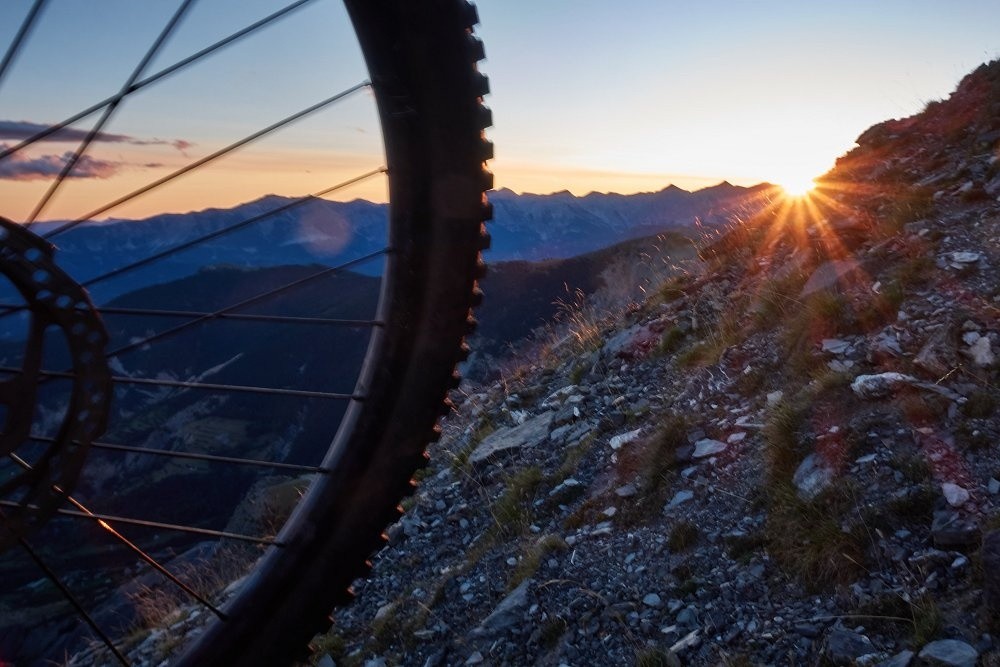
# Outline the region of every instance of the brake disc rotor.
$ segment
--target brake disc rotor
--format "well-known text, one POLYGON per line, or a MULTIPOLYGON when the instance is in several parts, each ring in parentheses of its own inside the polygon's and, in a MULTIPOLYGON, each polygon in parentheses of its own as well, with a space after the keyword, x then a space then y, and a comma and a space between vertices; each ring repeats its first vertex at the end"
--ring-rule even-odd
MULTIPOLYGON (((0 489, 0 552, 45 523, 57 510, 76 484, 90 445, 106 429, 112 385, 104 350, 109 337, 86 291, 55 264, 54 246, 17 224, 0 217, 0 271, 20 294, 24 304, 16 309, 28 314, 28 332, 19 366, 4 363, 4 378, 0 379, 0 408, 4 413, 0 420, 0 455, 7 459, 13 473, 3 476, 0 489), (71 390, 61 400, 62 420, 55 435, 33 432, 39 384, 53 380, 71 383, 71 390), (54 336, 62 336, 72 361, 70 369, 42 370, 44 347, 54 336), (31 460, 17 452, 31 444, 31 460)), ((25 316, 7 312, 0 317, 25 316)))

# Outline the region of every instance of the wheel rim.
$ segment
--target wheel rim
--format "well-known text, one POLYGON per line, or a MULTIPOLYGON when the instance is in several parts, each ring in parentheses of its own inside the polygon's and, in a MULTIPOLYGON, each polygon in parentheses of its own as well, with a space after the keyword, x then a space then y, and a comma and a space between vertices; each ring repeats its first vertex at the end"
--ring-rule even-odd
MULTIPOLYGON (((439 407, 464 334, 469 330, 465 315, 473 304, 473 284, 479 274, 478 251, 484 244, 479 224, 487 215, 481 196, 486 183, 482 176, 482 162, 488 156, 479 135, 484 123, 480 102, 483 83, 470 67, 477 58, 475 44, 468 42, 464 26, 474 19, 466 3, 430 1, 425 7, 445 15, 451 31, 461 30, 462 47, 452 35, 449 58, 460 52, 465 70, 448 75, 452 79, 463 79, 458 86, 467 105, 456 118, 460 127, 449 147, 437 139, 427 144, 427 128, 414 130, 412 123, 403 119, 395 129, 397 147, 390 154, 388 167, 406 175, 392 180, 393 202, 406 202, 403 206, 394 205, 394 228, 406 226, 405 232, 392 231, 401 247, 374 252, 310 272, 300 272, 279 283, 205 312, 184 311, 185 324, 167 328, 123 345, 111 344, 110 355, 142 349, 170 337, 174 328, 228 320, 243 324, 269 317, 268 324, 302 324, 300 315, 264 314, 253 310, 258 303, 329 277, 341 276, 365 261, 388 258, 377 311, 370 318, 323 322, 328 326, 360 326, 370 330, 364 367, 358 369, 359 382, 353 390, 338 392, 283 388, 287 399, 341 401, 348 405, 335 442, 319 463, 304 465, 282 461, 270 463, 272 470, 293 475, 311 475, 325 481, 312 487, 276 539, 257 541, 269 545, 270 553, 258 564, 236 600, 223 610, 193 585, 175 580, 224 622, 215 622, 205 635, 212 639, 192 648, 181 661, 185 664, 213 664, 232 658, 258 626, 272 622, 260 615, 248 615, 247 609, 274 595, 286 606, 295 607, 298 603, 289 601, 281 573, 321 558, 342 561, 344 571, 332 577, 326 569, 311 566, 309 577, 318 580, 312 590, 322 589, 325 601, 307 613, 299 612, 308 627, 279 646, 261 651, 246 651, 239 664, 271 664, 290 659, 289 650, 301 646, 323 622, 319 607, 344 598, 346 584, 363 570, 363 558, 378 544, 378 531, 393 515, 392 504, 405 490, 411 473, 422 461, 423 442, 432 435, 433 414, 439 407), (373 514, 358 522, 346 522, 320 545, 312 536, 321 517, 334 521, 346 512, 346 504, 355 504, 370 499, 373 514), (438 253, 430 256, 414 242, 413 217, 429 220, 424 231, 437 238, 438 253), (441 387, 421 401, 420 414, 410 417, 411 402, 399 400, 416 387, 441 387), (446 211, 431 202, 431 192, 446 182, 457 194, 448 197, 446 211), (438 155, 428 163, 415 156, 429 150, 457 151, 458 155, 442 167, 438 155), (373 386, 380 400, 391 407, 374 412, 365 409, 364 400, 373 386), (429 281, 436 285, 449 282, 456 285, 445 295, 429 294, 422 284, 429 281), (350 488, 356 480, 383 481, 379 488, 350 488), (357 456, 357 452, 373 439, 378 456, 357 456), (387 453, 394 440, 405 440, 398 458, 387 453), (433 178, 421 180, 413 172, 432 165, 433 178), (421 276, 415 291, 401 288, 416 274, 421 276), (456 257, 463 259, 444 269, 434 267, 456 257), (435 323, 444 312, 451 311, 446 324, 435 323), (387 429, 377 422, 391 420, 397 426, 387 429), (424 357, 419 364, 412 363, 415 354, 424 357), (444 270, 447 275, 426 277, 444 270), (300 553, 293 559, 281 554, 300 553), (418 341, 403 340, 417 334, 418 341)), ((397 2, 358 4, 348 2, 349 8, 369 49, 369 66, 382 78, 398 76, 399 62, 378 62, 388 48, 376 27, 380 12, 395 12, 395 26, 412 25, 413 16, 397 2)), ((132 529, 175 530, 176 523, 103 514, 84 504, 62 510, 64 515, 93 522, 116 535, 132 529)), ((173 385, 161 380, 156 385, 179 391, 238 391, 252 394, 258 387, 245 383, 175 381, 173 385)), ((140 315, 147 318, 181 318, 181 310, 101 304, 105 317, 140 315)), ((209 464, 266 465, 250 458, 184 451, 185 460, 209 464)), ((393 125, 402 114, 387 101, 398 83, 378 81, 383 124, 393 125)), ((133 456, 163 456, 148 447, 131 447, 117 443, 98 442, 95 446, 133 456)), ((101 206, 47 233, 63 234, 112 209, 101 206)), ((233 542, 249 537, 216 529, 198 534, 233 542)), ((287 210, 283 206, 236 223, 248 226, 287 210)), ((360 85, 321 101, 324 107, 364 88, 360 85)), ((123 89, 143 81, 144 69, 141 62, 123 89)), ((349 184, 383 173, 380 167, 343 182, 349 184)), ((145 267, 162 259, 161 253, 148 253, 141 260, 145 267)), ((45 571, 52 585, 68 588, 56 572, 45 571)), ((44 210, 49 194, 26 218, 30 222, 44 210)), ((116 374, 118 384, 134 384, 135 379, 116 374)), ((195 244, 207 243, 219 238, 198 236, 195 244)), ((91 134, 98 136, 105 128, 98 122, 91 134)), ((433 91, 434 105, 439 105, 440 91, 433 91)), ((410 83, 404 86, 426 87, 429 82, 410 83)), ((217 157, 227 155, 230 147, 221 148, 217 157)), ((89 287, 101 281, 80 280, 89 287)), ((309 3, 293 3, 291 11, 309 3)), ((190 3, 180 3, 179 15, 190 3)), ((138 544, 135 553, 149 551, 138 544)), ((115 644, 111 637, 104 637, 105 644, 115 644)), ((3 81, 4 68, 0 66, 0 85, 3 81)), ((120 277, 120 266, 110 272, 120 277)), ((165 571, 162 562, 153 565, 165 571)), ((26 534, 21 541, 36 537, 26 534)), ((84 617, 92 627, 97 623, 84 617)), ((399 33, 389 39, 400 40, 399 33)))

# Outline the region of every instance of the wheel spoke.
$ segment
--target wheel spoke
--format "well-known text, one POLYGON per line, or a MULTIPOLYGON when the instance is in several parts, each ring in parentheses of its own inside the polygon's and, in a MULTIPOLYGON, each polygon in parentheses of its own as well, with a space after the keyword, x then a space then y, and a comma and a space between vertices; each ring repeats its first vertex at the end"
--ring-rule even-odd
MULTIPOLYGON (((345 319, 290 316, 244 314, 239 313, 226 313, 214 316, 215 319, 252 322, 287 324, 322 325, 348 327, 377 327, 384 326, 384 322, 379 320, 345 319)), ((95 310, 102 315, 122 315, 142 317, 185 318, 200 318, 210 316, 210 312, 174 310, 110 307, 96 307, 95 310)), ((0 304, 0 311, 6 313, 23 310, 24 306, 9 304, 0 304)))
POLYGON ((5 75, 34 25, 44 6, 46 0, 35 0, 14 38, 4 55, 3 59, 0 63, 0 85, 5 75))
MULTIPOLYGON (((252 459, 167 450, 163 450, 99 442, 95 442, 90 445, 95 449, 166 457, 171 458, 186 459, 261 467, 282 471, 306 473, 327 474, 328 470, 321 467, 276 462, 252 459)), ((32 439, 43 440, 33 436, 32 439)))
POLYGON ((174 246, 163 251, 87 280, 81 283, 85 288, 93 285, 121 275, 196 246, 232 233, 260 221, 319 199, 323 196, 345 188, 386 172, 385 166, 370 171, 314 193, 236 223, 216 231, 174 246))
MULTIPOLYGON (((211 604, 201 599, 199 595, 163 568, 150 556, 141 551, 139 547, 126 539, 111 526, 111 522, 118 524, 160 529, 223 539, 230 539, 264 546, 285 547, 284 543, 272 539, 232 532, 201 528, 193 526, 96 513, 88 510, 73 510, 62 508, 55 510, 58 515, 79 519, 85 519, 98 523, 101 527, 110 532, 144 560, 201 602, 216 611, 211 604)), ((33 505, 25 505, 14 501, 0 500, 0 507, 23 509, 34 509, 33 505)), ((77 507, 81 506, 67 496, 67 499, 77 507)))
MULTIPOLYGON (((63 596, 120 663, 126 667, 130 664, 123 654, 119 651, 110 638, 99 626, 61 579, 45 562, 38 553, 24 537, 18 537, 18 543, 44 575, 60 592, 63 596)), ((4 519, 4 513, 0 509, 0 522, 4 519)), ((1 503, 6 506, 6 502, 1 503)))
MULTIPOLYGON (((84 287, 89 287, 135 270, 212 240, 217 239, 278 214, 317 200, 324 196, 387 172, 386 167, 380 167, 342 182, 223 228, 177 245, 160 252, 91 278, 79 283, 84 287)), ((0 319, 28 309, 27 305, 0 304, 0 309, 5 310, 0 315, 0 319)), ((239 316, 235 314, 223 313, 214 316, 220 318, 240 319, 242 317, 260 317, 258 316, 239 316)), ((374 323, 377 327, 382 323, 374 323)))
POLYGON ((225 313, 217 315, 208 312, 192 311, 182 311, 128 308, 100 307, 95 310, 104 315, 120 315, 189 318, 205 318, 210 316, 214 319, 290 324, 322 325, 348 327, 374 327, 383 326, 384 322, 377 320, 343 319, 327 318, 225 313))
MULTIPOLYGON (((315 0, 298 0, 283 8, 195 53, 132 85, 127 94, 131 94, 193 64, 214 52, 223 48, 280 19, 315 0)), ((46 138, 95 113, 111 103, 115 96, 111 96, 23 140, 12 147, 0 150, 0 160, 46 138)))
MULTIPOLYGON (((363 396, 346 393, 328 392, 270 387, 262 387, 247 385, 235 385, 190 381, 132 377, 126 376, 111 376, 112 383, 123 385, 133 385, 205 390, 278 396, 287 396, 305 398, 318 398, 336 400, 363 400, 363 396)), ((42 370, 37 373, 40 378, 64 379, 73 379, 77 377, 76 373, 69 371, 56 371, 42 370)), ((14 367, 2 366, 0 372, 11 373, 18 373, 21 369, 14 367)))
MULTIPOLYGON (((91 448, 102 450, 185 459, 262 467, 278 470, 293 472, 325 474, 329 471, 321 467, 242 458, 172 450, 166 450, 108 443, 99 441, 90 443, 91 448)), ((51 437, 33 434, 29 438, 35 442, 47 443, 55 443, 56 439, 51 437)))
POLYGON ((133 200, 213 161, 245 146, 277 130, 287 126, 315 112, 344 99, 357 92, 368 88, 371 84, 367 80, 353 86, 286 117, 192 163, 89 212, 85 215, 58 227, 43 235, 44 239, 50 239, 114 209, 123 204, 133 200))
POLYGON ((131 87, 142 74, 150 62, 172 33, 195 0, 182 0, 178 8, 129 77, 118 93, 105 108, 104 112, 77 148, 66 161, 56 179, 50 186, 25 221, 29 228, 37 218, 41 214, 65 181, 71 174, 94 140, 111 119, 131 87))
POLYGON ((390 248, 385 248, 333 267, 328 267, 279 287, 263 292, 221 309, 134 342, 107 353, 106 358, 119 357, 134 350, 139 349, 153 342, 176 335, 181 332, 231 312, 237 311, 287 293, 319 279, 345 271, 350 268, 360 265, 392 252, 390 248))
MULTIPOLYGON (((75 510, 60 508, 56 510, 57 514, 95 521, 98 525, 150 566, 194 599, 211 611, 222 620, 226 620, 226 615, 204 597, 169 571, 153 557, 123 535, 109 522, 113 521, 122 524, 161 528, 169 530, 251 541, 260 544, 277 544, 276 542, 248 536, 174 524, 139 520, 94 513, 58 486, 52 484, 51 489, 59 494, 77 509, 75 510)), ((29 472, 35 468, 17 454, 11 453, 7 455, 18 465, 29 472)), ((25 505, 10 501, 0 501, 0 506, 23 509, 34 509, 33 505, 25 505)))

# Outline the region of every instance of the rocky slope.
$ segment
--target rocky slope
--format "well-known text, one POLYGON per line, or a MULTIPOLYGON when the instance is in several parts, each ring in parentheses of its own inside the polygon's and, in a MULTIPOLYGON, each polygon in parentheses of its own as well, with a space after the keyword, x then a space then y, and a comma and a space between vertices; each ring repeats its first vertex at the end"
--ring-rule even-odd
POLYGON ((701 245, 699 256, 645 302, 597 316, 583 314, 491 385, 463 387, 402 521, 389 529, 390 544, 375 557, 371 578, 357 583, 358 600, 336 614, 333 631, 315 640, 315 665, 800 665, 998 665, 1000 656, 1000 363, 1000 60, 971 73, 952 96, 912 118, 884 123, 864 133, 809 200, 780 202, 701 245))

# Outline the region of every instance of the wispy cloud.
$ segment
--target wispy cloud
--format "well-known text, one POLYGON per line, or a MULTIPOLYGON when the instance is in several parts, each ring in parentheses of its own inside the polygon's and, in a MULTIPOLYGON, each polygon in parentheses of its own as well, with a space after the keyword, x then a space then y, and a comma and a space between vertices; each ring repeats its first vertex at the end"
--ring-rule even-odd
MULTIPOLYGON (((147 139, 138 138, 128 135, 100 132, 95 136, 94 141, 109 143, 122 143, 141 146, 158 145, 171 146, 183 154, 189 148, 194 145, 190 142, 182 139, 166 140, 157 138, 147 139)), ((28 121, 20 121, 0 120, 0 140, 21 141, 29 138, 48 128, 49 126, 28 121)), ((49 142, 81 142, 88 134, 88 130, 68 127, 59 129, 43 140, 49 142)))
MULTIPOLYGON (((58 175, 72 156, 72 152, 66 152, 61 155, 45 155, 34 157, 22 157, 16 154, 0 161, 0 180, 24 181, 53 178, 58 175)), ((161 163, 130 164, 104 160, 84 155, 76 164, 69 177, 79 179, 105 179, 113 176, 126 167, 153 168, 163 167, 161 163)), ((0 149, 6 148, 5 144, 0 144, 0 149)))

